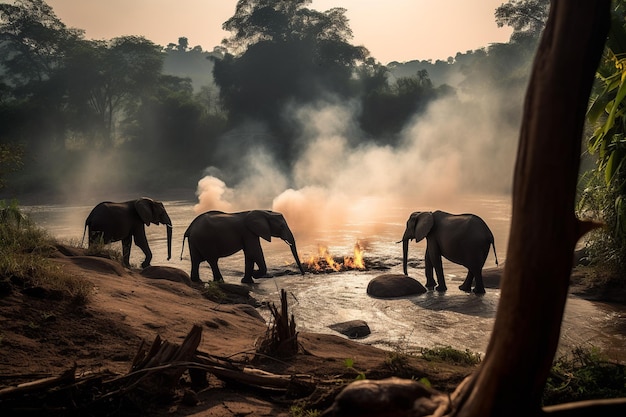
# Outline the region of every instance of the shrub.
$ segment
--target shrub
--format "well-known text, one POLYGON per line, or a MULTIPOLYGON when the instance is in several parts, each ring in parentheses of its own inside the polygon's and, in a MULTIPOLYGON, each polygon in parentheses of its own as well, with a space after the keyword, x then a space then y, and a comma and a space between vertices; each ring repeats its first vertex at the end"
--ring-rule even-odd
POLYGON ((450 346, 443 346, 430 349, 426 348, 421 349, 421 354, 424 359, 431 361, 436 361, 456 364, 459 365, 463 365, 474 366, 481 362, 481 357, 479 353, 472 352, 468 349, 462 351, 455 349, 450 346))
POLYGON ((597 348, 585 348, 577 347, 572 350, 571 354, 560 357, 555 360, 545 387, 543 401, 544 405, 558 404, 568 402, 596 399, 626 397, 626 380, 625 365, 609 362, 597 348))
POLYGON ((0 200, 0 281, 4 292, 13 285, 24 287, 42 287, 59 292, 71 299, 72 303, 83 306, 87 301, 92 288, 90 284, 80 278, 64 272, 60 266, 51 261, 49 257, 55 250, 55 241, 43 230, 35 226, 30 219, 21 212, 15 201, 9 204, 0 200))

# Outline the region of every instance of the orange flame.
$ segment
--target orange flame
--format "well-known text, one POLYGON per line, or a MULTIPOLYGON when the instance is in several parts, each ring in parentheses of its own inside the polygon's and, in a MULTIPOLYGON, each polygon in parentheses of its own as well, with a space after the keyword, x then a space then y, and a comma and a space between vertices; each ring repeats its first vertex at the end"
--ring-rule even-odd
POLYGON ((348 256, 344 257, 344 266, 353 269, 365 269, 365 266, 363 256, 363 248, 358 240, 354 247, 354 256, 350 257, 348 256))
POLYGON ((351 269, 365 269, 365 266, 363 256, 363 248, 357 240, 354 247, 354 256, 343 256, 343 262, 333 257, 326 246, 318 245, 318 254, 312 256, 302 264, 310 271, 315 272, 338 272, 351 269))

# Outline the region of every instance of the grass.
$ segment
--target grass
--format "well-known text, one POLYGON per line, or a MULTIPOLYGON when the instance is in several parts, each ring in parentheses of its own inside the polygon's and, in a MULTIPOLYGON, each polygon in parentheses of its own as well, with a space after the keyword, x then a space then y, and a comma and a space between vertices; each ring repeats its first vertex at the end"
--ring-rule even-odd
POLYGON ((55 241, 44 230, 37 227, 20 210, 16 202, 7 203, 0 200, 0 288, 4 293, 12 291, 14 286, 22 289, 30 287, 42 287, 60 293, 65 298, 69 298, 74 305, 83 305, 87 303, 92 290, 91 284, 78 277, 64 272, 61 267, 53 262, 50 257, 55 250, 55 241))
POLYGON ((212 301, 219 303, 223 302, 227 297, 225 293, 220 286, 219 282, 213 281, 208 281, 210 282, 205 282, 204 287, 202 290, 202 295, 206 298, 212 301))
POLYGON ((543 401, 544 405, 558 404, 568 402, 608 398, 626 397, 626 365, 611 362, 596 348, 584 348, 578 347, 573 349, 570 354, 557 358, 554 362, 544 390, 543 401))
MULTIPOLYGON (((111 244, 105 244, 101 240, 89 244, 85 254, 89 256, 93 256, 110 259, 118 262, 123 265, 123 256, 121 250, 112 249, 111 244)), ((70 243, 74 246, 82 246, 82 241, 81 245, 70 243)))
POLYGON ((321 412, 318 410, 309 410, 301 406, 292 406, 289 411, 289 413, 290 417, 317 417, 321 416, 321 412))
POLYGON ((439 346, 441 347, 429 348, 422 348, 420 353, 423 358, 428 361, 436 361, 449 363, 458 365, 475 366, 481 362, 481 357, 479 353, 471 352, 468 348, 464 351, 455 349, 450 346, 439 346))

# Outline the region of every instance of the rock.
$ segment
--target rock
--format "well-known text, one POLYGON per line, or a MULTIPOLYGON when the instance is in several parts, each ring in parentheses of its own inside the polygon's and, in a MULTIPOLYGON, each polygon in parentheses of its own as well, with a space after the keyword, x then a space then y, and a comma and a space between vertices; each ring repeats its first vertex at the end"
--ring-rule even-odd
POLYGON ((379 380, 362 380, 351 383, 337 395, 332 406, 322 413, 322 417, 349 416, 369 416, 373 417, 398 416, 430 415, 434 413, 440 404, 448 402, 446 397, 416 381, 392 377, 387 379, 379 380))
POLYGON ((400 274, 385 274, 376 277, 369 282, 367 289, 367 294, 374 297, 384 298, 388 298, 422 294, 427 292, 427 290, 423 285, 413 278, 400 274))
POLYGON ((119 276, 123 276, 127 273, 124 267, 118 262, 110 259, 93 256, 73 256, 69 258, 71 262, 80 267, 102 273, 115 274, 119 276))
POLYGON ((361 320, 354 320, 345 322, 333 324, 328 327, 352 339, 365 337, 371 333, 370 329, 368 325, 365 321, 361 320))
POLYGON ((483 283, 485 288, 493 288, 495 289, 500 288, 501 280, 502 275, 504 271, 504 261, 499 266, 491 268, 487 268, 482 270, 483 283))
POLYGON ((188 274, 180 269, 172 267, 160 266, 150 266, 143 269, 140 273, 143 277, 154 279, 162 279, 175 282, 180 282, 185 284, 191 287, 191 280, 188 274))

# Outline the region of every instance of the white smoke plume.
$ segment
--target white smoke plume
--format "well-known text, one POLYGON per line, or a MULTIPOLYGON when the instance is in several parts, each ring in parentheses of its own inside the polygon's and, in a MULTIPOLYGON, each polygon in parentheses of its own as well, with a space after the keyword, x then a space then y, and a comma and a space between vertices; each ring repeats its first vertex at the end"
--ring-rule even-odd
POLYGON ((356 113, 351 105, 332 104, 300 108, 294 116, 303 128, 303 152, 287 176, 279 172, 268 155, 256 150, 243 159, 251 170, 244 180, 230 188, 216 178, 206 177, 199 182, 198 193, 200 203, 195 207, 198 212, 211 209, 240 210, 253 208, 272 209, 284 214, 291 228, 299 239, 318 239, 326 232, 352 223, 361 225, 361 233, 376 232, 390 222, 403 223, 412 211, 440 209, 456 212, 470 210, 459 203, 462 193, 501 193, 509 191, 517 137, 517 124, 512 121, 497 121, 498 100, 447 97, 434 103, 405 129, 401 143, 396 146, 359 145, 355 147, 350 143, 359 143, 360 133, 354 123, 356 113), (363 228, 364 224, 370 225, 369 231, 363 228))

